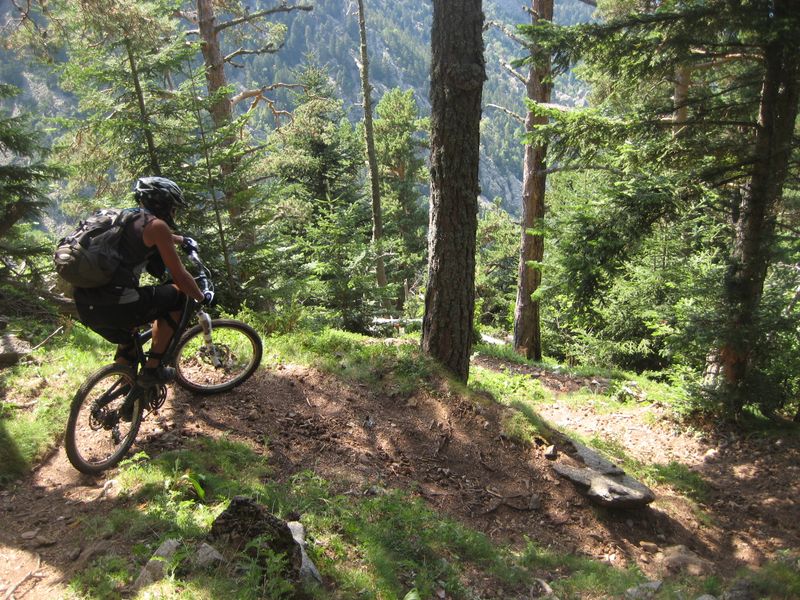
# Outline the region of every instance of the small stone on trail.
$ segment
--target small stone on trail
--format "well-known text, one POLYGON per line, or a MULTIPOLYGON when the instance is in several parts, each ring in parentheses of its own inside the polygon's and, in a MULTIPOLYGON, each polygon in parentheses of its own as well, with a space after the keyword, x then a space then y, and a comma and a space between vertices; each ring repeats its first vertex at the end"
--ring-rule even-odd
POLYGON ((658 545, 652 542, 641 540, 638 545, 646 552, 650 554, 655 554, 659 549, 658 545))
POLYGON ((195 566, 203 569, 217 566, 225 561, 224 557, 212 546, 204 541, 197 550, 193 561, 195 566))
POLYGON ((300 578, 304 581, 315 581, 318 583, 323 583, 322 577, 314 563, 310 559, 306 553, 305 528, 299 521, 289 521, 287 524, 295 541, 300 549, 301 555, 301 565, 299 571, 300 578))
POLYGON ((545 458, 549 459, 553 459, 557 458, 558 454, 558 453, 554 445, 549 445, 545 450, 544 454, 545 458))
POLYGON ((174 556, 180 546, 180 542, 175 539, 168 539, 163 542, 142 569, 139 575, 133 585, 133 590, 138 590, 162 579, 165 574, 165 569, 168 560, 174 556))
POLYGON ((662 585, 662 581, 651 581, 629 589, 625 593, 625 598, 629 600, 647 600, 651 598, 658 592, 662 585))
POLYGON ((36 547, 49 547, 54 545, 58 542, 51 538, 41 535, 35 537, 36 547))
POLYGON ((39 533, 40 529, 36 529, 34 530, 25 532, 20 535, 20 537, 24 540, 31 540, 35 538, 39 533))

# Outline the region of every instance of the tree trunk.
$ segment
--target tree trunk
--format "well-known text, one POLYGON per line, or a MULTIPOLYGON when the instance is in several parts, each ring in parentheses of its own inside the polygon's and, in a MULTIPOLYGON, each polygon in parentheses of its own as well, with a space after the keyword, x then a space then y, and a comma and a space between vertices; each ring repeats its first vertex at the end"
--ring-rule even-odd
MULTIPOLYGON (((515 310, 514 339, 515 351, 529 359, 542 360, 540 312, 540 302, 534 296, 541 283, 541 265, 544 254, 544 242, 543 221, 545 210, 546 175, 544 174, 547 149, 545 145, 534 146, 525 145, 523 176, 522 221, 518 291, 515 310)), ((526 84, 527 99, 540 103, 549 103, 552 91, 550 57, 540 56, 531 69, 526 84)), ((540 19, 553 21, 553 0, 533 0, 531 8, 533 23, 540 19)), ((547 117, 536 117, 529 111, 526 116, 526 132, 530 132, 537 125, 547 123, 547 117)), ((542 50, 536 49, 537 54, 542 50)))
POLYGON ((463 382, 468 379, 474 305, 475 253, 477 224, 477 199, 480 191, 478 176, 482 85, 486 78, 482 37, 483 17, 481 0, 434 0, 433 7, 431 82, 431 181, 428 282, 426 291, 422 338, 422 350, 437 359, 463 382))
MULTIPOLYGON (((727 324, 719 358, 732 412, 737 415, 747 401, 742 384, 747 380, 751 365, 752 349, 761 334, 757 314, 774 243, 775 224, 788 171, 800 95, 800 48, 790 33, 784 33, 765 47, 765 72, 763 81, 754 153, 755 164, 751 178, 742 191, 741 198, 734 215, 734 238, 729 270, 725 282, 725 294, 728 306, 727 324)), ((775 19, 786 18, 790 2, 777 1, 775 8, 775 19)))
MULTIPOLYGON (((224 59, 221 50, 214 9, 213 0, 197 0, 197 16, 201 42, 201 49, 206 70, 205 72, 209 96, 216 98, 210 109, 215 131, 229 126, 233 118, 232 102, 229 94, 220 94, 220 90, 228 84, 226 77, 224 59)), ((222 181, 221 186, 224 198, 224 206, 234 225, 241 235, 249 229, 237 222, 241 216, 241 211, 235 200, 235 191, 231 178, 236 170, 237 162, 235 158, 225 158, 220 165, 222 181)), ((234 138, 229 135, 221 140, 221 152, 225 152, 227 147, 234 143, 234 138)))
POLYGON ((675 71, 675 81, 673 102, 674 110, 673 121, 675 125, 674 130, 676 136, 684 126, 688 118, 688 96, 691 83, 691 71, 686 65, 679 65, 675 71))
POLYGON ((138 105, 143 133, 146 141, 150 166, 151 175, 157 176, 161 175, 160 165, 157 157, 156 148, 148 115, 145 102, 135 58, 131 49, 130 41, 126 39, 125 45, 138 105))
MULTIPOLYGON (((224 67, 224 61, 216 29, 216 18, 212 0, 197 0, 197 14, 200 36, 202 41, 201 49, 206 69, 205 73, 209 95, 216 95, 219 90, 227 85, 224 67)), ((232 117, 232 110, 229 96, 221 96, 216 99, 210 110, 215 127, 219 128, 229 123, 232 117)))
POLYGON ((363 0, 358 0, 358 9, 360 38, 361 74, 366 148, 371 186, 373 224, 372 239, 376 255, 376 277, 378 285, 382 288, 386 286, 387 282, 382 251, 382 242, 383 232, 379 174, 375 146, 372 110, 371 87, 369 81, 369 67, 365 21, 364 5, 363 0))

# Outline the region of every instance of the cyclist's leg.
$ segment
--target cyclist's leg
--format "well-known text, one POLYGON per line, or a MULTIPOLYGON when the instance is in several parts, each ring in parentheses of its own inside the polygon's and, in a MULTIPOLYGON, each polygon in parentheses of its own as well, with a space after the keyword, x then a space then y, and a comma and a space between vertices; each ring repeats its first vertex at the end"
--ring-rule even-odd
POLYGON ((174 370, 161 367, 161 359, 169 344, 182 315, 183 296, 176 286, 171 284, 163 284, 139 289, 143 304, 143 314, 148 320, 153 322, 153 332, 151 345, 146 362, 139 383, 148 384, 168 382, 174 377, 174 370))
POLYGON ((137 354, 136 345, 131 338, 131 341, 120 343, 118 344, 114 359, 115 363, 131 366, 137 361, 137 354))
POLYGON ((161 358, 168 347, 178 323, 182 316, 181 311, 174 311, 169 313, 169 319, 163 317, 156 320, 153 324, 153 334, 151 346, 146 364, 147 368, 154 368, 159 366, 161 358))

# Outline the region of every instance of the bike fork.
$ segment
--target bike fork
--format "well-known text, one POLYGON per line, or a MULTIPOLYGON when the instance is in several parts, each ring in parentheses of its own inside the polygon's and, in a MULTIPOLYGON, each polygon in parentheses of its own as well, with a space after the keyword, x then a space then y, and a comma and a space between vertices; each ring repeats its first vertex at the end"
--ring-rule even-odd
POLYGON ((200 325, 203 331, 203 336, 206 347, 212 359, 212 364, 218 368, 222 366, 222 362, 220 358, 216 347, 213 343, 211 334, 212 332, 212 325, 210 316, 204 311, 200 311, 197 316, 200 325))

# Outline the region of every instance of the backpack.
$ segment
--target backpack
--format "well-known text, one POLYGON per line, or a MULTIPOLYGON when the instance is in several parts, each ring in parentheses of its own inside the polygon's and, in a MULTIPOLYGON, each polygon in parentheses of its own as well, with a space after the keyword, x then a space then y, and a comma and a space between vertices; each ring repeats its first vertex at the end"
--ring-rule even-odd
POLYGON ((74 287, 83 288, 99 287, 111 283, 122 259, 118 247, 126 224, 140 212, 136 210, 102 209, 94 213, 85 220, 80 222, 74 231, 59 241, 54 256, 55 269, 59 276, 74 287))

